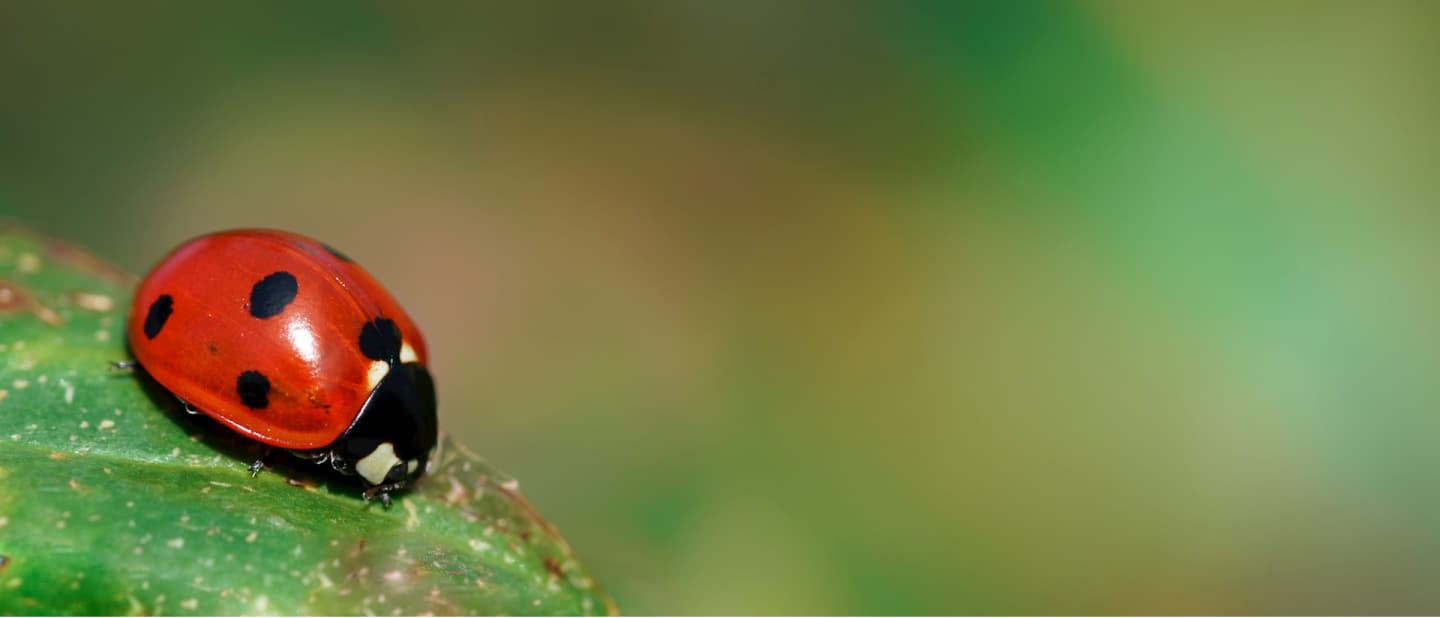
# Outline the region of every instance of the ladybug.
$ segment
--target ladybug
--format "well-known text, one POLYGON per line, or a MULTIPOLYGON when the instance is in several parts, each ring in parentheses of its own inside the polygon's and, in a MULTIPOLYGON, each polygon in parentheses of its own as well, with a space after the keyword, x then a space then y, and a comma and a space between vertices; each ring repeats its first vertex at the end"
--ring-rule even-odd
MULTIPOLYGON (((376 279, 342 253, 325 244, 297 234, 271 230, 233 230, 197 237, 170 252, 141 282, 133 301, 126 334, 136 363, 194 413, 202 413, 246 437, 355 477, 363 482, 365 501, 378 496, 388 508, 391 493, 413 483, 423 474, 437 444, 436 400, 424 340, 412 320, 376 279)), ((253 475, 261 469, 263 458, 249 468, 253 475)))

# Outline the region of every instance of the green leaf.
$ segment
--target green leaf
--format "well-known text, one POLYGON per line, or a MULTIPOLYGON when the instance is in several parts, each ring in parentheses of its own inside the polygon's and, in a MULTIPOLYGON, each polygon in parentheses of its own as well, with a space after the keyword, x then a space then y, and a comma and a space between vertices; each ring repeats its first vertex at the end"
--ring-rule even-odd
POLYGON ((245 468, 261 449, 202 416, 185 415, 175 400, 142 374, 113 370, 110 362, 129 358, 122 333, 134 278, 69 244, 0 222, 0 614, 577 614, 614 613, 615 608, 560 537, 520 495, 515 481, 446 437, 430 474, 389 509, 361 500, 357 483, 277 453, 276 466, 252 479, 245 468))

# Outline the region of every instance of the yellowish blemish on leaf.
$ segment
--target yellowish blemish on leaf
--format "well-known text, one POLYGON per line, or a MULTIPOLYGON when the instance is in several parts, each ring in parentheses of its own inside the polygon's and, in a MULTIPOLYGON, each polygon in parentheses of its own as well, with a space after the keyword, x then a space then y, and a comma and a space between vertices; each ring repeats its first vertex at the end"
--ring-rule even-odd
POLYGON ((103 294, 82 291, 73 293, 71 299, 76 305, 84 309, 97 312, 107 312, 115 309, 115 302, 113 298, 107 295, 103 294))
POLYGON ((419 519, 416 505, 409 498, 404 498, 401 502, 407 512, 406 530, 412 530, 419 526, 419 519))
POLYGON ((42 267, 42 261, 36 254, 26 252, 19 255, 17 262, 17 268, 20 272, 29 274, 37 272, 42 267))

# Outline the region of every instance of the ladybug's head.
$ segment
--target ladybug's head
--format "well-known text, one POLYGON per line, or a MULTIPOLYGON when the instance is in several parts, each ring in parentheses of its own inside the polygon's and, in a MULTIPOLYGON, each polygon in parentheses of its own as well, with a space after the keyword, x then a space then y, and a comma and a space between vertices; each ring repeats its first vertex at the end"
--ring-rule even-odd
POLYGON ((344 473, 358 475, 367 487, 365 494, 366 500, 377 495, 389 506, 388 492, 400 489, 413 482, 425 473, 430 455, 437 444, 437 422, 434 384, 427 369, 421 364, 412 362, 393 365, 387 375, 377 384, 350 427, 330 448, 329 459, 334 467, 344 473))

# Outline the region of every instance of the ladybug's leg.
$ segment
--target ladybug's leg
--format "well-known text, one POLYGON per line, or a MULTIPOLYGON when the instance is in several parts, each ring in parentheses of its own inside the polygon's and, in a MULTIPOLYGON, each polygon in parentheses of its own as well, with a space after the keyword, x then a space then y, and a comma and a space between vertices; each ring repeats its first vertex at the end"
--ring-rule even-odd
POLYGON ((390 492, 405 487, 405 481, 398 481, 370 487, 362 495, 363 499, 367 502, 378 496, 386 509, 390 508, 391 504, 390 492))
POLYGON ((266 467, 266 460, 270 455, 274 447, 266 447, 265 451, 253 463, 249 465, 248 470, 253 478, 257 476, 259 472, 266 467))
POLYGON ((199 410, 185 400, 177 397, 182 407, 186 413, 192 415, 196 415, 201 414, 200 410, 199 410))
POLYGON ((130 360, 114 361, 110 363, 111 369, 130 372, 141 367, 137 360, 131 359, 130 360))

